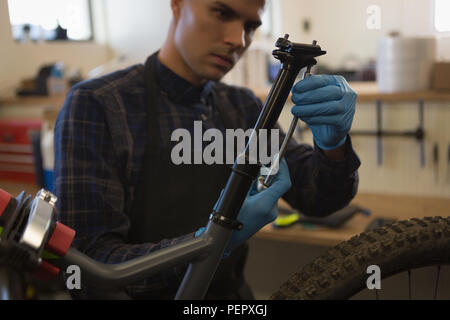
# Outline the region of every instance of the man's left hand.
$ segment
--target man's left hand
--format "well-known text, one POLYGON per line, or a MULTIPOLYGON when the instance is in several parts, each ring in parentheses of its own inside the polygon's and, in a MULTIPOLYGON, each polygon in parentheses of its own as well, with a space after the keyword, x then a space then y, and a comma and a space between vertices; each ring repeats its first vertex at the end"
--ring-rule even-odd
POLYGON ((347 135, 350 131, 354 115, 357 95, 342 76, 320 75, 311 75, 311 76, 297 83, 292 90, 292 100, 295 105, 291 111, 293 115, 299 118, 309 126, 313 134, 316 143, 318 147, 324 150, 331 150, 339 148, 345 144, 347 135))

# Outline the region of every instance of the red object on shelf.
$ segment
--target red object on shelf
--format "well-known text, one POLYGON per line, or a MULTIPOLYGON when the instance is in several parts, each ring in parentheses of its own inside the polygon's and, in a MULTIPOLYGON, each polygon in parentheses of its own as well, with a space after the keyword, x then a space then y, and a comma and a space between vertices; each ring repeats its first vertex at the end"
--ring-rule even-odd
POLYGON ((32 132, 38 132, 41 130, 42 122, 41 120, 0 120, 0 179, 18 182, 35 183, 36 179, 35 169, 31 136, 32 132))
POLYGON ((8 206, 9 202, 10 203, 12 196, 7 192, 1 189, 0 190, 0 215, 1 217, 3 213, 8 206))

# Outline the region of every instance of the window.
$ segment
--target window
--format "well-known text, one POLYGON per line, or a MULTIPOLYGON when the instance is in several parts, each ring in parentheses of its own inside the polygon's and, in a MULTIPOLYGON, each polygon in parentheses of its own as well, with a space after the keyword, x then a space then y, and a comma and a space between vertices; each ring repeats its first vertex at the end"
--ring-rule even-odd
POLYGON ((435 8, 434 15, 435 27, 437 31, 442 32, 450 32, 450 1, 448 0, 435 0, 435 8))
POLYGON ((264 35, 272 35, 273 33, 273 23, 272 0, 267 0, 265 5, 265 9, 263 14, 261 18, 262 22, 261 29, 260 27, 261 31, 264 35))
POLYGON ((22 0, 8 0, 8 4, 10 20, 12 27, 13 38, 18 41, 36 40, 73 40, 77 41, 88 40, 92 39, 92 30, 90 4, 89 0, 22 0))

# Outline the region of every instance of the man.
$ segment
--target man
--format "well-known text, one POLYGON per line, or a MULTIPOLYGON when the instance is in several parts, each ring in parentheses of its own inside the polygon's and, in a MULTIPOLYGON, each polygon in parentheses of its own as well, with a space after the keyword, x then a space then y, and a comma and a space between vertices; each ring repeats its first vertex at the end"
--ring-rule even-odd
MULTIPOLYGON (((249 90, 225 85, 219 81, 235 64, 249 46, 255 31, 261 23, 260 18, 264 8, 265 0, 171 0, 173 19, 166 40, 158 53, 151 56, 144 65, 139 65, 75 86, 68 95, 55 127, 55 183, 61 221, 77 230, 76 245, 79 250, 104 263, 116 263, 125 261, 199 235, 230 173, 228 165, 174 165, 170 159, 171 133, 178 128, 185 128, 192 132, 195 121, 203 121, 203 128, 217 128, 223 132, 228 128, 253 128, 261 109, 261 103, 249 90)), ((252 298, 252 293, 242 276, 247 254, 246 240, 260 228, 276 217, 276 201, 282 196, 294 207, 309 215, 325 216, 345 206, 356 193, 358 180, 356 171, 360 163, 352 148, 348 134, 353 118, 356 96, 343 78, 331 76, 312 76, 293 88, 294 114, 309 124, 314 134, 315 147, 291 143, 273 185, 260 193, 250 190, 237 219, 244 221, 244 230, 233 232, 226 254, 216 273, 206 298, 229 299, 252 298)), ((185 264, 125 289, 132 298, 172 299, 186 269, 185 264)), ((88 288, 85 297, 99 297, 88 288)))

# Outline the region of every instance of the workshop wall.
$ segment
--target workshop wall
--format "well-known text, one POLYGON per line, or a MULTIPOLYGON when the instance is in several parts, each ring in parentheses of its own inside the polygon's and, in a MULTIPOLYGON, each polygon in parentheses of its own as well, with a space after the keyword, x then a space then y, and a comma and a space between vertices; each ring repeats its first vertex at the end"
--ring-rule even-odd
MULTIPOLYGON (((383 161, 380 166, 377 161, 378 154, 376 137, 354 137, 353 141, 363 163, 360 172, 360 191, 369 192, 450 197, 450 165, 448 151, 450 144, 450 104, 425 102, 424 111, 424 129, 425 133, 424 146, 425 166, 422 167, 420 159, 420 144, 417 139, 397 137, 382 138, 382 151, 383 161), (434 159, 434 145, 437 145, 439 152, 436 159, 434 159)), ((413 131, 419 126, 418 102, 413 102, 383 104, 383 129, 395 131, 413 131)), ((375 108, 374 104, 364 103, 358 103, 353 129, 369 129, 374 130, 376 126, 375 108)))
MULTIPOLYGON (((370 58, 376 58, 378 40, 392 31, 397 31, 406 36, 438 36, 438 32, 434 30, 433 17, 433 0, 343 0, 339 1, 319 0, 281 0, 282 32, 291 34, 292 39, 299 39, 303 42, 308 43, 315 39, 325 48, 331 49, 329 54, 321 58, 321 62, 333 68, 340 68, 350 59, 359 61, 361 63, 367 62, 370 58), (379 28, 370 29, 366 26, 370 16, 366 10, 373 5, 379 6, 380 20, 379 28), (309 28, 305 29, 304 23, 309 21, 309 28)), ((450 60, 450 38, 444 34, 438 40, 438 59, 443 60, 450 60)))
MULTIPOLYGON (((293 39, 299 39, 303 42, 309 42, 315 39, 319 39, 324 48, 332 48, 332 55, 328 55, 322 58, 321 62, 331 67, 341 67, 349 58, 353 58, 363 63, 375 56, 378 40, 392 31, 398 31, 407 36, 421 36, 436 35, 433 25, 432 5, 430 0, 344 0, 340 1, 318 0, 275 0, 272 7, 274 37, 284 33, 290 33, 293 39), (376 5, 380 8, 381 18, 380 29, 369 30, 366 25, 368 18, 367 8, 372 5, 376 5), (304 23, 309 21, 309 29, 305 30, 304 23)), ((106 19, 105 25, 108 43, 117 55, 127 55, 131 62, 139 62, 143 60, 152 52, 160 47, 166 35, 171 19, 171 14, 169 1, 157 1, 158 5, 151 1, 141 0, 130 0, 125 2, 118 0, 95 0, 103 3, 106 19)), ((450 39, 448 35, 438 41, 438 58, 450 60, 450 39)))
MULTIPOLYGON (((370 58, 376 58, 378 40, 392 31, 398 31, 405 36, 437 36, 437 60, 450 60, 450 38, 448 34, 439 34, 435 31, 433 21, 433 0, 345 0, 339 1, 317 0, 281 0, 279 4, 279 14, 277 18, 281 20, 280 32, 291 34, 291 39, 299 39, 307 43, 315 39, 328 53, 319 59, 319 63, 324 64, 334 69, 343 69, 349 61, 365 64, 370 58), (367 8, 371 5, 377 5, 380 9, 380 29, 368 29, 366 25, 368 17, 367 8), (304 29, 305 20, 309 21, 309 30, 304 29)), ((378 152, 376 137, 353 136, 353 143, 361 160, 359 192, 367 192, 446 197, 450 197, 450 161, 448 151, 450 140, 450 107, 447 102, 435 103, 426 102, 424 108, 424 129, 425 133, 424 148, 425 165, 423 167, 420 158, 420 143, 413 138, 391 137, 382 139, 382 163, 378 164, 378 152), (434 145, 438 146, 439 153, 434 160, 434 145)), ((382 126, 384 130, 399 131, 415 131, 419 125, 418 101, 383 104, 382 126)), ((353 128, 355 130, 376 130, 376 112, 375 103, 358 103, 353 128)), ((287 106, 280 120, 282 127, 287 130, 292 119, 287 106)), ((307 133, 303 137, 303 141, 312 143, 312 135, 307 133)))
POLYGON ((95 0, 93 13, 95 23, 94 28, 96 41, 80 42, 60 42, 28 43, 17 43, 12 37, 7 1, 0 1, 0 82, 0 96, 6 96, 13 95, 16 88, 22 79, 34 77, 43 64, 59 61, 63 61, 68 68, 80 68, 83 75, 86 75, 88 71, 110 59, 113 55, 109 47, 105 44, 106 40, 104 32, 101 7, 101 3, 95 0))
MULTIPOLYGON (((378 164, 378 151, 376 137, 352 136, 353 146, 361 160, 362 164, 359 170, 360 181, 359 186, 359 192, 440 197, 450 197, 450 164, 448 150, 450 143, 450 105, 436 102, 425 102, 424 109, 424 129, 425 133, 424 146, 425 166, 422 167, 420 155, 420 145, 417 139, 401 137, 390 137, 382 139, 382 163, 378 164), (434 159, 433 150, 436 144, 439 150, 437 161, 434 159)), ((400 102, 398 103, 384 103, 382 108, 382 124, 383 130, 400 131, 413 131, 417 129, 419 122, 418 102, 400 102)), ((374 103, 357 103, 355 116, 352 130, 376 130, 376 109, 374 103)), ((286 131, 289 127, 291 116, 290 111, 291 103, 284 110, 280 118, 280 125, 286 131)), ((312 134, 308 131, 303 134, 300 142, 313 143, 312 134)), ((305 125, 301 120, 299 125, 305 125)))
POLYGON ((160 48, 167 34, 171 19, 170 1, 162 0, 153 1, 143 0, 130 0, 126 1, 120 0, 102 0, 104 4, 106 20, 106 25, 108 43, 117 55, 126 55, 130 63, 137 62, 143 62, 152 53, 160 48))

